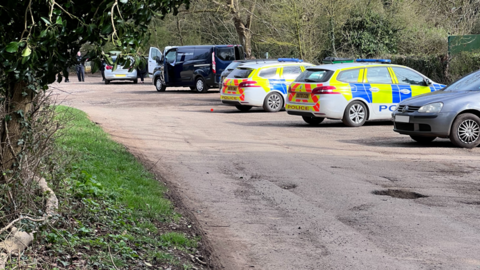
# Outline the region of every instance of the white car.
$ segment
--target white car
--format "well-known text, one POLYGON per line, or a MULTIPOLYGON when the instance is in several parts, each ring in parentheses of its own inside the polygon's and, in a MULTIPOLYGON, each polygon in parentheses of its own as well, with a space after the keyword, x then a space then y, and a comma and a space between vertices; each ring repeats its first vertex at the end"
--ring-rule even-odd
MULTIPOLYGON (((137 72, 136 68, 129 72, 128 68, 124 68, 123 66, 117 65, 117 66, 116 70, 113 70, 113 66, 107 64, 105 67, 105 72, 104 70, 105 78, 105 84, 109 84, 111 81, 118 80, 129 80, 133 81, 134 84, 138 83, 137 72)), ((117 57, 112 55, 112 59, 115 64, 117 57)))

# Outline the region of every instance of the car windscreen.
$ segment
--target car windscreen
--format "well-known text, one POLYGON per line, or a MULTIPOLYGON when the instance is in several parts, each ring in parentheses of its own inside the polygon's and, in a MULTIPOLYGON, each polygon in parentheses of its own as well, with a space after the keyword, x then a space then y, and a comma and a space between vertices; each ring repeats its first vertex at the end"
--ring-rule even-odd
POLYGON ((226 68, 226 70, 230 70, 230 71, 235 69, 235 68, 241 64, 240 62, 233 62, 229 64, 226 68))
POLYGON ((227 78, 248 78, 253 71, 253 69, 243 68, 237 68, 232 71, 227 78))
POLYGON ((296 82, 327 82, 331 77, 334 73, 334 71, 322 69, 308 69, 299 75, 295 81, 296 82))
POLYGON ((460 91, 480 91, 480 71, 476 71, 476 72, 470 74, 462 78, 450 85, 443 89, 443 91, 453 91, 451 92, 460 91))

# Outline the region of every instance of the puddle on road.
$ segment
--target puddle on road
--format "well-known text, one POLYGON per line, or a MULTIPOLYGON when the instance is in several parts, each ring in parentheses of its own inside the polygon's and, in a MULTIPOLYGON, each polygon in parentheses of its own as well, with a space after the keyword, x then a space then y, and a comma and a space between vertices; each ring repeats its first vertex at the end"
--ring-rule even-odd
POLYGON ((402 190, 387 189, 389 190, 377 190, 372 192, 373 194, 383 196, 389 196, 394 198, 405 199, 415 199, 429 197, 425 195, 424 195, 414 192, 402 190))

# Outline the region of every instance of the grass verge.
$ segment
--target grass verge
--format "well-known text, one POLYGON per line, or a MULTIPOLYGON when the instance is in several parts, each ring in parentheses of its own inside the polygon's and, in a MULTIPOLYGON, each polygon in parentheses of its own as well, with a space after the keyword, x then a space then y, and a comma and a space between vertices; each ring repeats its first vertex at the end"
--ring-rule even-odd
POLYGON ((112 141, 102 129, 90 121, 84 112, 63 106, 57 106, 58 121, 67 122, 68 127, 61 131, 56 141, 57 155, 47 162, 45 176, 51 184, 60 202, 59 214, 47 223, 38 226, 25 222, 22 227, 37 230, 34 245, 22 256, 11 259, 10 266, 20 269, 206 269, 198 249, 199 239, 193 231, 190 223, 179 215, 175 213, 171 202, 163 197, 167 189, 150 173, 121 145, 112 141))

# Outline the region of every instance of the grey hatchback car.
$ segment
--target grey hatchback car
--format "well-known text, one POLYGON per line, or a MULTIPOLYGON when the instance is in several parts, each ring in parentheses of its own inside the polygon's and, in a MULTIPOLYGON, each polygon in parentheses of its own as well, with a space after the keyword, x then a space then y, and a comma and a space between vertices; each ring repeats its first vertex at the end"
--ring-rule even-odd
POLYGON ((480 144, 480 70, 464 77, 443 89, 438 91, 410 98, 400 102, 398 106, 392 115, 394 122, 394 131, 403 134, 409 135, 414 140, 421 143, 428 143, 433 141, 436 137, 449 138, 454 145, 465 148, 474 148, 480 144))

